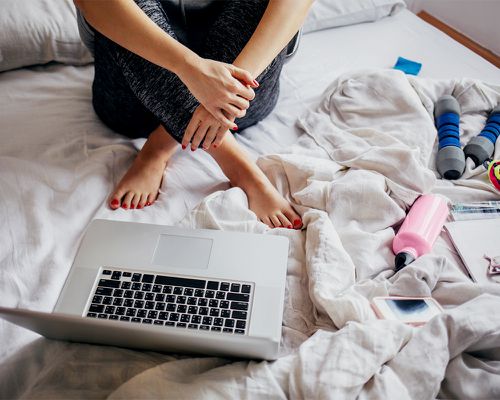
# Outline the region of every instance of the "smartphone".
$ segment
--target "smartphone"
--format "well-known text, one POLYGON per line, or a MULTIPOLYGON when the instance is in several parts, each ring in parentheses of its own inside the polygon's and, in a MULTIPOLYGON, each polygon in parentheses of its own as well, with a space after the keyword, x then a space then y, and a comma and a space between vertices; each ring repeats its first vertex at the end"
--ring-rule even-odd
POLYGON ((424 324, 433 317, 443 312, 442 308, 437 301, 430 297, 375 297, 372 301, 372 307, 379 318, 383 319, 398 320, 413 326, 419 326, 424 324))

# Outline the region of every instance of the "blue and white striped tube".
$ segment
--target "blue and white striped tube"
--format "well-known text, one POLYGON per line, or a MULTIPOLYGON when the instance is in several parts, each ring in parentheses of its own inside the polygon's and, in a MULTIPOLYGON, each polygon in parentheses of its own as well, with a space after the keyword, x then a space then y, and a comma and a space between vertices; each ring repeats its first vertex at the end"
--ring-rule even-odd
POLYGON ((496 142, 500 134, 500 105, 499 105, 493 109, 488 118, 485 126, 479 135, 471 139, 464 149, 465 156, 471 158, 477 167, 493 156, 496 142))

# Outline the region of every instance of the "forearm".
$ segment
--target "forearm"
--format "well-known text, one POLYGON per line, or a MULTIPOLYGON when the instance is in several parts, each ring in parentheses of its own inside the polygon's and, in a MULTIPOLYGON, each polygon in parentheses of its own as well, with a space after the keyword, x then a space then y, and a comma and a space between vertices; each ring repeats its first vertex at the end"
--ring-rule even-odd
POLYGON ((257 77, 271 62, 289 42, 297 32, 301 26, 311 5, 314 0, 269 0, 269 3, 260 22, 251 38, 233 63, 233 64, 250 72, 253 76, 257 77))
POLYGON ((194 65, 198 57, 195 53, 175 40, 157 25, 137 6, 133 0, 74 0, 75 4, 88 22, 99 32, 121 46, 155 64, 174 72, 178 75, 187 65, 194 65))

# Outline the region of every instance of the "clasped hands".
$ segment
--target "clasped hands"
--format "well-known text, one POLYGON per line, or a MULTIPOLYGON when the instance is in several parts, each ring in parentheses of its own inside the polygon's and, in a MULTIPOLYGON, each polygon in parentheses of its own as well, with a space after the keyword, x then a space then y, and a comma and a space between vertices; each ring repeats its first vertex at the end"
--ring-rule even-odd
POLYGON ((253 89, 258 87, 259 85, 249 72, 230 64, 207 59, 200 58, 198 63, 185 71, 181 78, 193 95, 200 103, 193 115, 185 131, 182 142, 182 148, 186 149, 191 142, 191 150, 196 150, 201 142, 203 150, 208 150, 212 145, 214 149, 220 145, 228 130, 237 130, 234 120, 245 116, 251 100, 255 99, 255 93, 253 89))

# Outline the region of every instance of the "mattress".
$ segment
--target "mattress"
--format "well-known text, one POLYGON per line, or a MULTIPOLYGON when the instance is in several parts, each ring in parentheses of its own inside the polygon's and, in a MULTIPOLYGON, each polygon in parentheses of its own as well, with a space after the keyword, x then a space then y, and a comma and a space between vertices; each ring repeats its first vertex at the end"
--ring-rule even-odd
MULTIPOLYGON (((0 245, 2 305, 48 311, 54 306, 85 228, 93 218, 101 218, 167 224, 176 224, 205 197, 217 191, 229 189, 229 183, 212 159, 201 151, 175 154, 165 173, 158 202, 144 210, 112 211, 105 206, 106 198, 132 161, 140 141, 133 142, 110 131, 96 117, 91 106, 92 66, 76 67, 53 64, 45 66, 21 69, 0 74, 0 227, 2 238, 0 245)), ((305 35, 296 54, 283 69, 280 98, 277 107, 265 120, 237 135, 237 139, 255 159, 262 154, 279 153, 296 142, 302 132, 296 124, 297 116, 318 102, 324 89, 338 76, 349 71, 391 67, 399 55, 423 63, 421 76, 440 79, 475 78, 496 84, 500 83, 500 73, 497 68, 427 24, 407 10, 377 22, 325 30, 305 35)), ((2 397, 15 397, 23 393, 34 396, 105 396, 131 377, 152 366, 170 360, 170 356, 136 352, 122 349, 105 349, 97 351, 91 346, 55 343, 0 320, 0 341, 5 344, 0 350, 0 384, 2 397), (91 386, 99 376, 91 365, 107 365, 114 368, 125 360, 130 363, 130 368, 103 373, 110 380, 91 386), (72 375, 65 369, 75 364, 80 370, 72 375), (69 378, 77 375, 82 379, 77 384, 69 378), (87 351, 94 355, 85 359, 87 351), (82 356, 85 362, 76 362, 82 356)))

